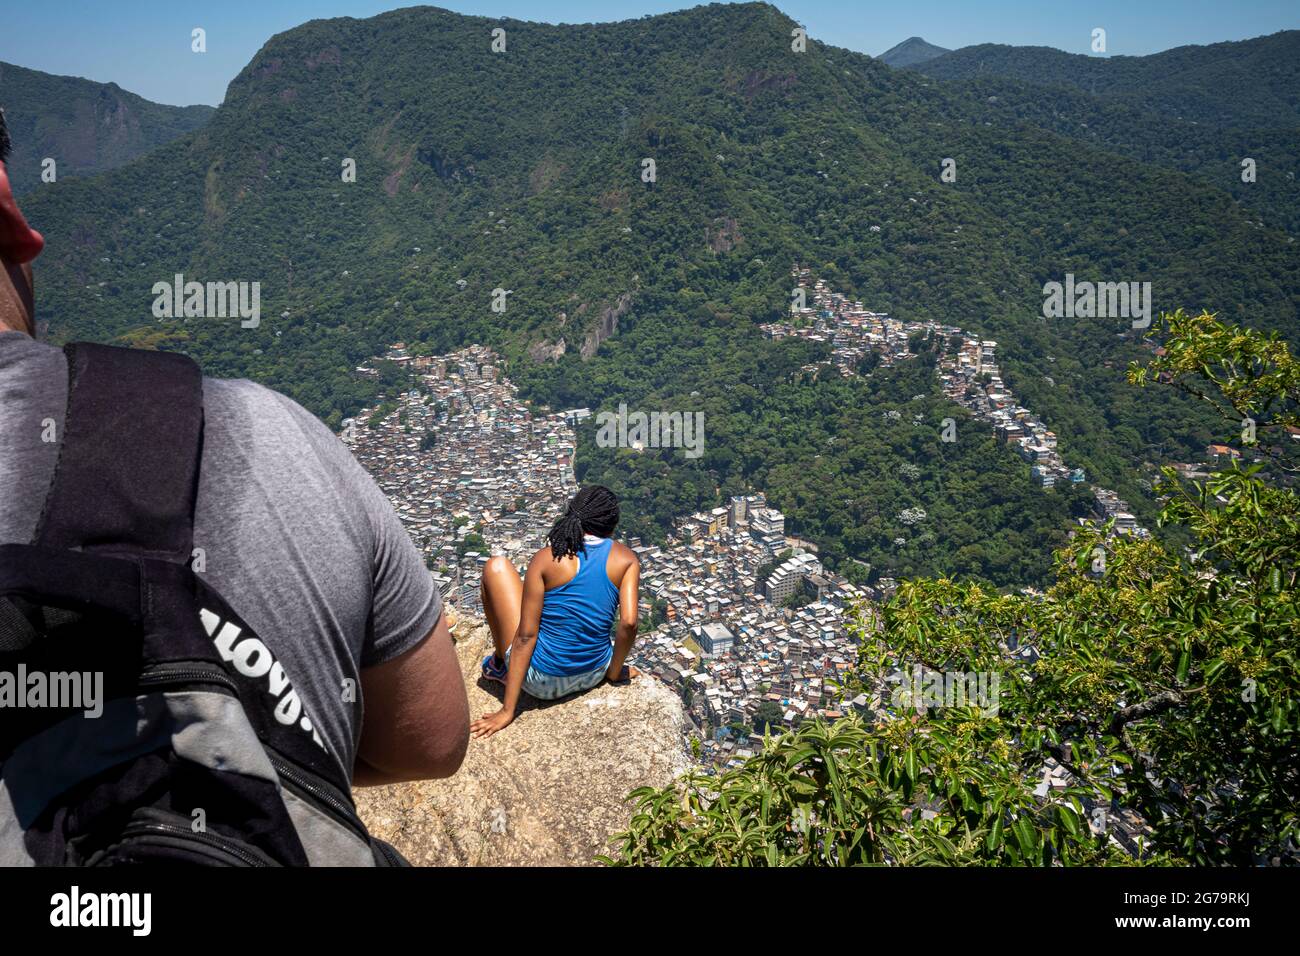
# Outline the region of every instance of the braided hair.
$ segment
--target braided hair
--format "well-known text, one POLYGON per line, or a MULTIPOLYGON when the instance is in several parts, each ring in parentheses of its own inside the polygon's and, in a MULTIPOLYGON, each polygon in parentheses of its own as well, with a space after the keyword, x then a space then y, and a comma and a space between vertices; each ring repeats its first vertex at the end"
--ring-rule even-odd
POLYGON ((583 548, 583 534, 589 533, 602 537, 609 537, 617 525, 619 518, 619 505, 617 497, 605 486, 585 486, 571 500, 563 516, 559 518, 548 534, 548 538, 553 557, 558 560, 570 555, 577 555, 583 548))

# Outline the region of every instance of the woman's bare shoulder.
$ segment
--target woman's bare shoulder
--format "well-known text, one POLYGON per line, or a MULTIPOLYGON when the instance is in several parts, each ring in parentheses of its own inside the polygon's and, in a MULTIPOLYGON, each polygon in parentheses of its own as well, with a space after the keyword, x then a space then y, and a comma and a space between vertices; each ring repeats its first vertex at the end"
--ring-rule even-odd
POLYGON ((614 541, 611 548, 611 556, 622 565, 629 565, 636 564, 639 568, 639 560, 636 554, 622 542, 614 541))

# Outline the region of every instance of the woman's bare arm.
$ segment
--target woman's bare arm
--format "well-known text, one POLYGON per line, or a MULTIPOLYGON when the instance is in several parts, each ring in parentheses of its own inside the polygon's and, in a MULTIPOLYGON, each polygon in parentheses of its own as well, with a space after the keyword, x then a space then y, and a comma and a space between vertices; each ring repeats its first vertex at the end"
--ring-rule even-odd
POLYGON ((607 673, 607 680, 616 681, 636 676, 635 672, 630 667, 628 675, 623 673, 625 659, 633 646, 639 625, 639 563, 633 555, 630 563, 626 570, 620 583, 619 616, 613 653, 607 673))

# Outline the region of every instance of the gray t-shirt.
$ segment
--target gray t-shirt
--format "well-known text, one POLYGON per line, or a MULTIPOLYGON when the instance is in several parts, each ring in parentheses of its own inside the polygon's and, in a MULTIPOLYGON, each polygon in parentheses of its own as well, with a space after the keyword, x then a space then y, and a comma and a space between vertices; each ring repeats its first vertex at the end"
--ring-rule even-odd
MULTIPOLYGON (((331 753, 350 776, 362 727, 359 669, 388 661, 415 647, 432 630, 441 612, 441 598, 420 556, 386 498, 336 435, 294 401, 247 380, 204 379, 205 431, 195 518, 195 547, 204 549, 205 579, 258 634, 281 663, 331 753), (345 682, 350 680, 356 692, 346 701, 345 682)), ((62 438, 67 399, 67 364, 62 351, 16 332, 0 331, 0 543, 29 543, 34 533, 58 456, 59 442, 44 441, 43 434, 62 438)))

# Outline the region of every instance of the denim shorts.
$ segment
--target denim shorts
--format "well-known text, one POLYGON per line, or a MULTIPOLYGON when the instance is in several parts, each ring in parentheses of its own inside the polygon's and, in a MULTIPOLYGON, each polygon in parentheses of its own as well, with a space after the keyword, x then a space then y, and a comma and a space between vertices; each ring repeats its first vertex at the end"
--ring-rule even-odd
MULTIPOLYGON (((609 664, 608 658, 604 665, 590 671, 571 675, 553 675, 540 672, 530 665, 523 684, 523 689, 533 697, 544 700, 552 700, 590 689, 600 684, 605 678, 609 664)), ((507 648, 506 663, 508 668, 511 648, 507 648)))

